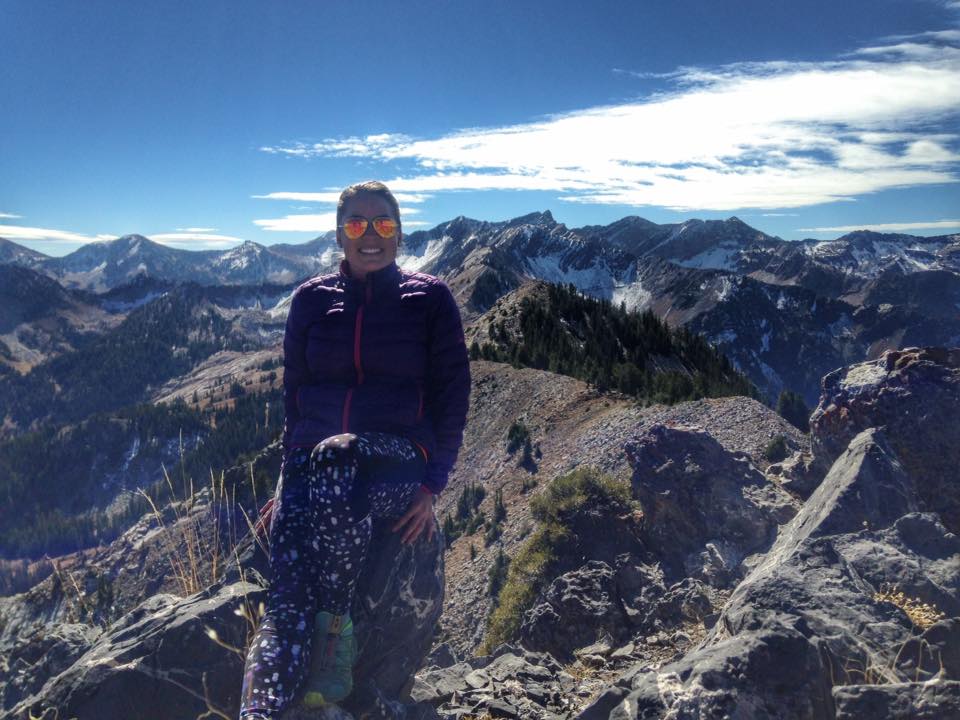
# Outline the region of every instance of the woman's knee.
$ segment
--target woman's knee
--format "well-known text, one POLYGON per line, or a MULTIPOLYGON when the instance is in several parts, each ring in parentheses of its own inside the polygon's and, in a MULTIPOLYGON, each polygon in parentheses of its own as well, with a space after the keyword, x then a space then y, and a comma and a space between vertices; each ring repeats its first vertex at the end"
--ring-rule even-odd
POLYGON ((340 464, 351 461, 355 458, 358 435, 351 433, 343 433, 326 438, 313 448, 310 459, 311 466, 315 466, 321 463, 334 464, 340 464))

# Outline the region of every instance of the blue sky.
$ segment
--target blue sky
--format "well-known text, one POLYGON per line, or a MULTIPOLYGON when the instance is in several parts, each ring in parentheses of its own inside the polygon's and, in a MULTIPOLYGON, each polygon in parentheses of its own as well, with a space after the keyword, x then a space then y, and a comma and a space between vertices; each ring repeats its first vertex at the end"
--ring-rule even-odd
POLYGON ((607 223, 633 213, 657 222, 737 216, 760 230, 789 239, 831 238, 860 227, 927 235, 960 232, 960 2, 953 0, 750 1, 574 2, 136 2, 0 0, 0 236, 56 256, 84 243, 136 232, 172 246, 199 249, 229 247, 247 238, 264 244, 304 242, 329 229, 339 188, 373 177, 387 181, 400 197, 406 231, 432 226, 458 215, 496 221, 547 208, 568 227, 607 223))

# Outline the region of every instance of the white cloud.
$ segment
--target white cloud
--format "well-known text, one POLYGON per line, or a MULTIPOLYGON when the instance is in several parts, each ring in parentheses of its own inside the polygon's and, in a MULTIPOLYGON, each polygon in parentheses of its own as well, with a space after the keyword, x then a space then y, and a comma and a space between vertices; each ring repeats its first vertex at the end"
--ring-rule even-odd
MULTIPOLYGON (((267 231, 320 233, 335 229, 336 225, 336 211, 317 214, 297 214, 287 215, 281 218, 253 220, 254 224, 267 231)), ((418 214, 422 211, 417 208, 401 208, 401 218, 405 227, 420 225, 415 221, 408 221, 402 218, 418 214)))
POLYGON ((209 228, 191 227, 186 228, 176 228, 176 232, 191 233, 214 233, 218 231, 218 228, 209 228))
POLYGON ((0 212, 0 218, 7 219, 18 219, 22 217, 22 216, 16 214, 4 213, 0 212))
POLYGON ((149 239, 163 245, 194 250, 227 249, 245 241, 241 238, 225 235, 212 234, 205 232, 189 232, 162 233, 148 235, 149 239))
POLYGON ((300 142, 287 146, 266 146, 259 148, 265 152, 300 157, 310 157, 318 155, 341 157, 364 157, 385 150, 396 144, 407 140, 407 136, 396 134, 377 134, 362 138, 354 136, 339 139, 331 138, 317 143, 309 144, 300 142))
POLYGON ((281 218, 253 220, 254 224, 265 230, 284 232, 309 232, 313 233, 324 232, 335 229, 336 223, 336 212, 328 212, 327 213, 287 215, 281 218))
MULTIPOLYGON (((337 204, 340 196, 340 190, 330 192, 275 192, 264 195, 253 195, 254 199, 267 199, 286 200, 332 204, 337 204)), ((433 196, 424 194, 406 193, 394 193, 395 197, 400 204, 420 204, 433 196)))
POLYGON ((99 241, 107 238, 114 239, 117 235, 101 235, 91 236, 70 231, 42 228, 6 225, 0 225, 0 236, 12 240, 27 240, 76 243, 87 243, 99 241))
POLYGON ((518 125, 464 130, 433 138, 416 139, 398 134, 343 138, 266 150, 305 157, 357 157, 384 161, 412 161, 417 169, 386 182, 394 190, 417 193, 469 190, 541 190, 558 192, 564 201, 666 207, 679 210, 787 209, 843 200, 888 189, 957 182, 958 137, 937 128, 960 117, 960 47, 960 33, 945 31, 908 37, 860 49, 844 59, 819 63, 741 63, 711 69, 681 68, 673 76, 674 90, 628 103, 589 108, 518 125))
POLYGON ((836 226, 832 227, 798 228, 799 232, 852 232, 860 230, 867 230, 879 232, 899 232, 911 230, 930 229, 943 229, 960 228, 960 219, 945 219, 947 220, 894 223, 836 226))

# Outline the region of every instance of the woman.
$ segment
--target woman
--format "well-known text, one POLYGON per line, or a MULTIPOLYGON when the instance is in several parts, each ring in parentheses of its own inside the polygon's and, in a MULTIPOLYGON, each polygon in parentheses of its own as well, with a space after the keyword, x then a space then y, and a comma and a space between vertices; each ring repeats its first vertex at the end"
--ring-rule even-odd
POLYGON ((434 498, 444 487, 462 441, 470 388, 469 364, 459 312, 448 287, 435 277, 400 270, 394 261, 402 238, 398 202, 382 182, 366 182, 345 188, 338 203, 336 239, 345 254, 339 272, 305 281, 293 294, 284 341, 284 389, 286 420, 283 438, 284 459, 271 526, 271 581, 266 612, 248 651, 242 694, 241 719, 276 718, 298 691, 309 668, 311 673, 303 703, 313 707, 342 699, 350 691, 354 649, 349 615, 355 584, 364 562, 374 517, 400 517, 392 528, 411 544, 425 531, 431 540, 435 529, 434 498))

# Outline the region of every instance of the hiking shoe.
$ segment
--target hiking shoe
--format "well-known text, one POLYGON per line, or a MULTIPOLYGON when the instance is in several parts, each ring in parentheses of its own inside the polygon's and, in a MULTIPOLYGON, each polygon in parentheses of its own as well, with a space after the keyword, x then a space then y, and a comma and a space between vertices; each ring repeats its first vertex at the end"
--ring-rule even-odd
POLYGON ((313 640, 310 672, 305 683, 305 692, 302 704, 309 708, 316 708, 340 701, 349 695, 353 686, 353 668, 356 658, 356 642, 353 632, 353 625, 349 615, 334 615, 324 611, 317 613, 313 640))

